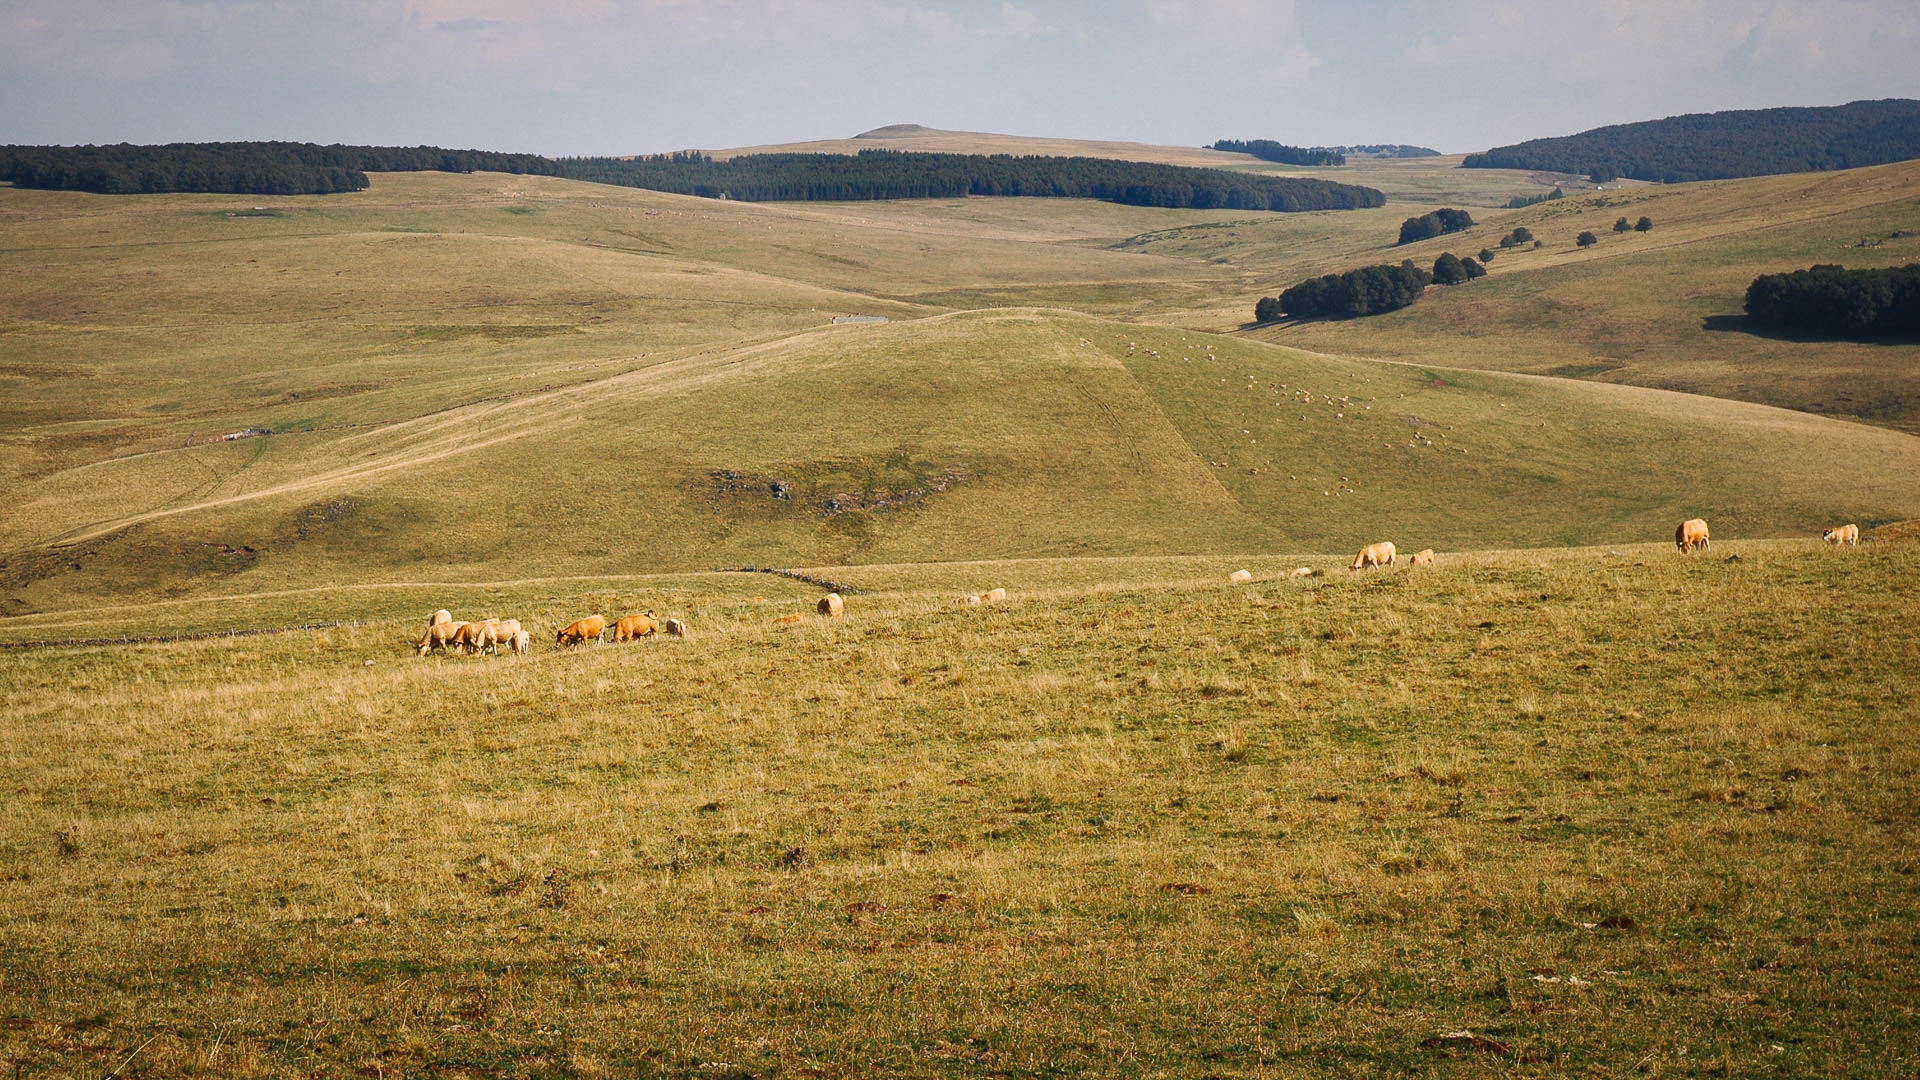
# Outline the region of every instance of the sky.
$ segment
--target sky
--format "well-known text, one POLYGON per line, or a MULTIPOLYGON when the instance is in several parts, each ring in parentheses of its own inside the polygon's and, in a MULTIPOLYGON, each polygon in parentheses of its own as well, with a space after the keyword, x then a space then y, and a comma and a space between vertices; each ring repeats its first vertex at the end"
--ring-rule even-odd
POLYGON ((1451 153, 1683 113, 1920 95, 1920 4, 1913 0, 1345 0, 980 0, 789 0, 5 0, 0 18, 0 144, 275 140, 489 149, 559 155, 624 154, 839 138, 893 122, 1011 134, 1202 145, 1220 138, 1269 138, 1296 145, 1417 144, 1451 153))

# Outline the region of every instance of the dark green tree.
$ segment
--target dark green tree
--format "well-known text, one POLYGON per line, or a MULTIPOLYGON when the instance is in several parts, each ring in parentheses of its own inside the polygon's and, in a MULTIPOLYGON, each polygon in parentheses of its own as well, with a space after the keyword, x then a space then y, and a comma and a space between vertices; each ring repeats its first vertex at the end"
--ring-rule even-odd
POLYGON ((1643 216, 1638 219, 1634 226, 1635 231, 1647 232, 1651 230, 1654 225, 1649 217, 1643 216))
POLYGON ((1481 263, 1469 257, 1461 260, 1462 266, 1469 280, 1477 279, 1486 276, 1487 271, 1481 263))
POLYGON ((1468 275, 1460 259, 1449 251, 1436 258, 1432 271, 1432 279, 1435 284, 1446 286, 1462 283, 1468 280, 1468 275))
POLYGON ((1284 316, 1284 310, 1278 297, 1264 297, 1257 302, 1255 310, 1255 321, 1265 323, 1278 320, 1284 316))
POLYGON ((1617 233, 1622 233, 1631 230, 1632 226, 1626 217, 1622 216, 1617 219, 1613 226, 1613 231, 1617 233))
POLYGON ((1492 249, 1486 248, 1482 248, 1478 254, 1478 260, 1483 264, 1493 261, 1496 253, 1492 249))
POLYGON ((1591 246, 1597 243, 1597 237, 1590 231, 1583 231, 1576 237, 1576 243, 1583 248, 1591 246))

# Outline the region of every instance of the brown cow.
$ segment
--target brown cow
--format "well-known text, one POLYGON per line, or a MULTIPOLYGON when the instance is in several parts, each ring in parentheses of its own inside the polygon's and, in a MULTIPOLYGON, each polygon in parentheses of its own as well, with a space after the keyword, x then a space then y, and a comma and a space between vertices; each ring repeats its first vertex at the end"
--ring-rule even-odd
POLYGON ((433 626, 453 621, 450 612, 444 608, 433 613, 430 617, 428 625, 433 626))
POLYGON ((459 645, 458 637, 467 624, 448 621, 431 624, 417 646, 419 655, 424 656, 436 648, 446 652, 459 645))
POLYGON ((818 613, 830 617, 836 617, 841 615, 844 609, 844 602, 840 594, 829 592, 818 601, 817 608, 818 613))
POLYGON ((556 633, 556 643, 563 646, 576 645, 589 639, 602 640, 606 629, 606 619, 598 614, 574 621, 556 633))
POLYGON ((997 587, 993 589, 981 594, 980 598, 983 603, 1000 602, 1007 600, 1007 593, 1005 589, 997 587))
POLYGON ((1369 566, 1392 566, 1397 558, 1395 546, 1390 542, 1379 542, 1362 547, 1348 569, 1357 571, 1369 566))
POLYGON ((643 637, 652 637, 658 633, 659 627, 654 611, 649 609, 643 613, 620 618, 616 623, 614 629, 614 642, 619 643, 643 637))
POLYGON ((497 653, 500 645, 512 647, 515 636, 522 631, 521 625, 517 619, 488 619, 466 624, 459 640, 460 644, 476 652, 497 653))
POLYGON ((528 652, 530 645, 530 634, 523 630, 514 633, 511 643, 512 652, 517 655, 524 655, 528 652))
POLYGON ((1425 566, 1433 564, 1435 552, 1431 549, 1424 549, 1410 557, 1410 565, 1415 566, 1425 566))
POLYGON ((800 624, 803 620, 803 616, 796 613, 779 616, 775 621, 776 626, 786 627, 800 624))
POLYGON ((484 648, 487 619, 461 623, 454 639, 454 645, 459 648, 477 652, 484 648))
POLYGON ((1686 520, 1677 527, 1675 535, 1675 543, 1682 554, 1689 554, 1697 546, 1704 550, 1710 550, 1710 542, 1708 526, 1704 519, 1695 518, 1686 520))
POLYGON ((1851 546, 1857 546, 1859 541, 1859 529, 1857 525, 1851 523, 1840 527, 1827 529, 1823 533, 1823 539, 1830 544, 1838 544, 1845 543, 1851 546))
POLYGON ((663 632, 670 636, 685 638, 687 632, 687 626, 682 620, 675 618, 667 618, 662 624, 663 632))

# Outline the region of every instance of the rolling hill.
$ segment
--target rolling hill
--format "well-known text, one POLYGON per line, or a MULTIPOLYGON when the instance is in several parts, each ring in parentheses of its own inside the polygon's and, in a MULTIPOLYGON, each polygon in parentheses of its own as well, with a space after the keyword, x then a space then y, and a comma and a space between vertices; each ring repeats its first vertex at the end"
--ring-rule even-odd
MULTIPOLYGON (((712 567, 1251 551, 1340 552, 1379 532, 1447 548, 1621 542, 1665 535, 1675 517, 1705 512, 1736 536, 1798 535, 1844 517, 1870 525, 1916 514, 1914 438, 1760 407, 1614 386, 1465 372, 1426 319, 1555 274, 1580 275, 1633 259, 1543 250, 1496 261, 1494 277, 1355 328, 1306 326, 1260 331, 1298 349, 1134 320, 1208 319, 1218 299, 1300 256, 1284 238, 1327 230, 1316 260, 1389 242, 1399 207, 1314 216, 1049 206, 1042 200, 937 200, 926 206, 743 206, 528 176, 379 174, 368 193, 246 202, 201 195, 124 200, 55 192, 4 193, 6 295, 0 303, 0 465, 13 498, 0 508, 0 600, 11 613, 133 595, 192 595, 334 582, 513 578, 712 567), (832 315, 885 315, 891 325, 832 327, 832 315), (1396 333, 1427 343, 1402 355, 1396 333)), ((1632 241, 1722 261, 1726 244, 1786 227, 1741 191, 1707 188, 1650 204, 1661 228, 1632 241)), ((1843 174, 1825 209, 1885 214, 1890 175, 1843 174)), ((1575 199, 1506 215, 1560 229, 1615 207, 1575 199)))
POLYGON ((1920 101, 1905 99, 1856 101, 1840 106, 1759 109, 1690 114, 1598 128, 1568 136, 1532 140, 1467 156, 1462 163, 1465 168, 1540 169, 1592 175, 1602 181, 1622 177, 1666 183, 1853 168, 1920 158, 1920 101))

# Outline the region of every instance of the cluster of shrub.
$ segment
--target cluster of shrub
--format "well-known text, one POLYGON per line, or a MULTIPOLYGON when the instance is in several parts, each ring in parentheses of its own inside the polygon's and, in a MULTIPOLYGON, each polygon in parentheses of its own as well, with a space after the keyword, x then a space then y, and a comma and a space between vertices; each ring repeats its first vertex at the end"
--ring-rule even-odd
POLYGON ((1309 279, 1282 292, 1280 296, 1262 298, 1256 303, 1255 320, 1266 323, 1287 316, 1295 318, 1350 318, 1393 311, 1413 303, 1429 284, 1454 285, 1487 276, 1483 263, 1492 259, 1492 252, 1483 250, 1478 261, 1473 257, 1461 258, 1448 251, 1437 258, 1431 271, 1422 270, 1409 259, 1397 266, 1385 264, 1309 279))
POLYGON ((1504 207, 1508 209, 1516 209, 1539 204, 1548 201, 1558 200, 1565 197, 1562 189, 1557 186, 1543 194, 1530 196, 1518 195, 1510 197, 1504 207))
POLYGON ((1920 100, 1888 99, 1830 107, 1741 110, 1677 116, 1659 120, 1603 127, 1570 136, 1532 140, 1467 156, 1461 166, 1468 168, 1509 168, 1587 174, 1597 184, 1623 177, 1667 183, 1858 167, 1920 157, 1920 100))
POLYGON ((1330 147, 1326 148, 1342 154, 1351 154, 1364 153, 1386 158, 1410 158, 1440 156, 1440 152, 1435 149, 1404 144, 1368 144, 1330 147))
POLYGON ((1351 318, 1397 310, 1414 302, 1432 279, 1431 275, 1408 260, 1397 266, 1384 264, 1306 280, 1284 291, 1276 298, 1263 298, 1256 303, 1255 319, 1262 322, 1272 321, 1285 315, 1297 318, 1351 318))
POLYGON ((0 146, 0 179, 19 187, 121 194, 177 192, 286 195, 321 194, 361 190, 368 186, 367 172, 432 170, 452 172, 493 171, 552 175, 559 172, 559 163, 539 156, 429 147, 376 147, 283 142, 236 142, 228 143, 176 143, 162 145, 0 146))
POLYGON ((720 161, 695 153, 632 158, 564 158, 562 174, 577 179, 707 197, 760 201, 854 200, 978 196, 1020 196, 1092 198, 1133 205, 1179 208, 1302 211, 1384 206, 1385 196, 1375 189, 1314 179, 1263 176, 1220 170, 1080 157, 940 154, 871 149, 856 154, 752 154, 720 161))
POLYGON ((1466 211, 1449 208, 1443 208, 1403 221, 1397 243, 1403 245, 1445 234, 1462 231, 1473 226, 1474 222, 1466 211))
POLYGON ((1856 340, 1905 339, 1920 337, 1920 263, 1888 268, 1848 270, 1837 265, 1821 264, 1808 269, 1757 277, 1748 288, 1744 306, 1750 318, 1761 324, 1817 336, 1856 340))
POLYGON ((1218 151, 1244 153, 1270 162, 1306 166, 1336 166, 1345 164, 1345 156, 1340 151, 1328 148, 1305 148, 1283 144, 1272 140, 1258 139, 1245 141, 1222 139, 1208 147, 1218 151))

